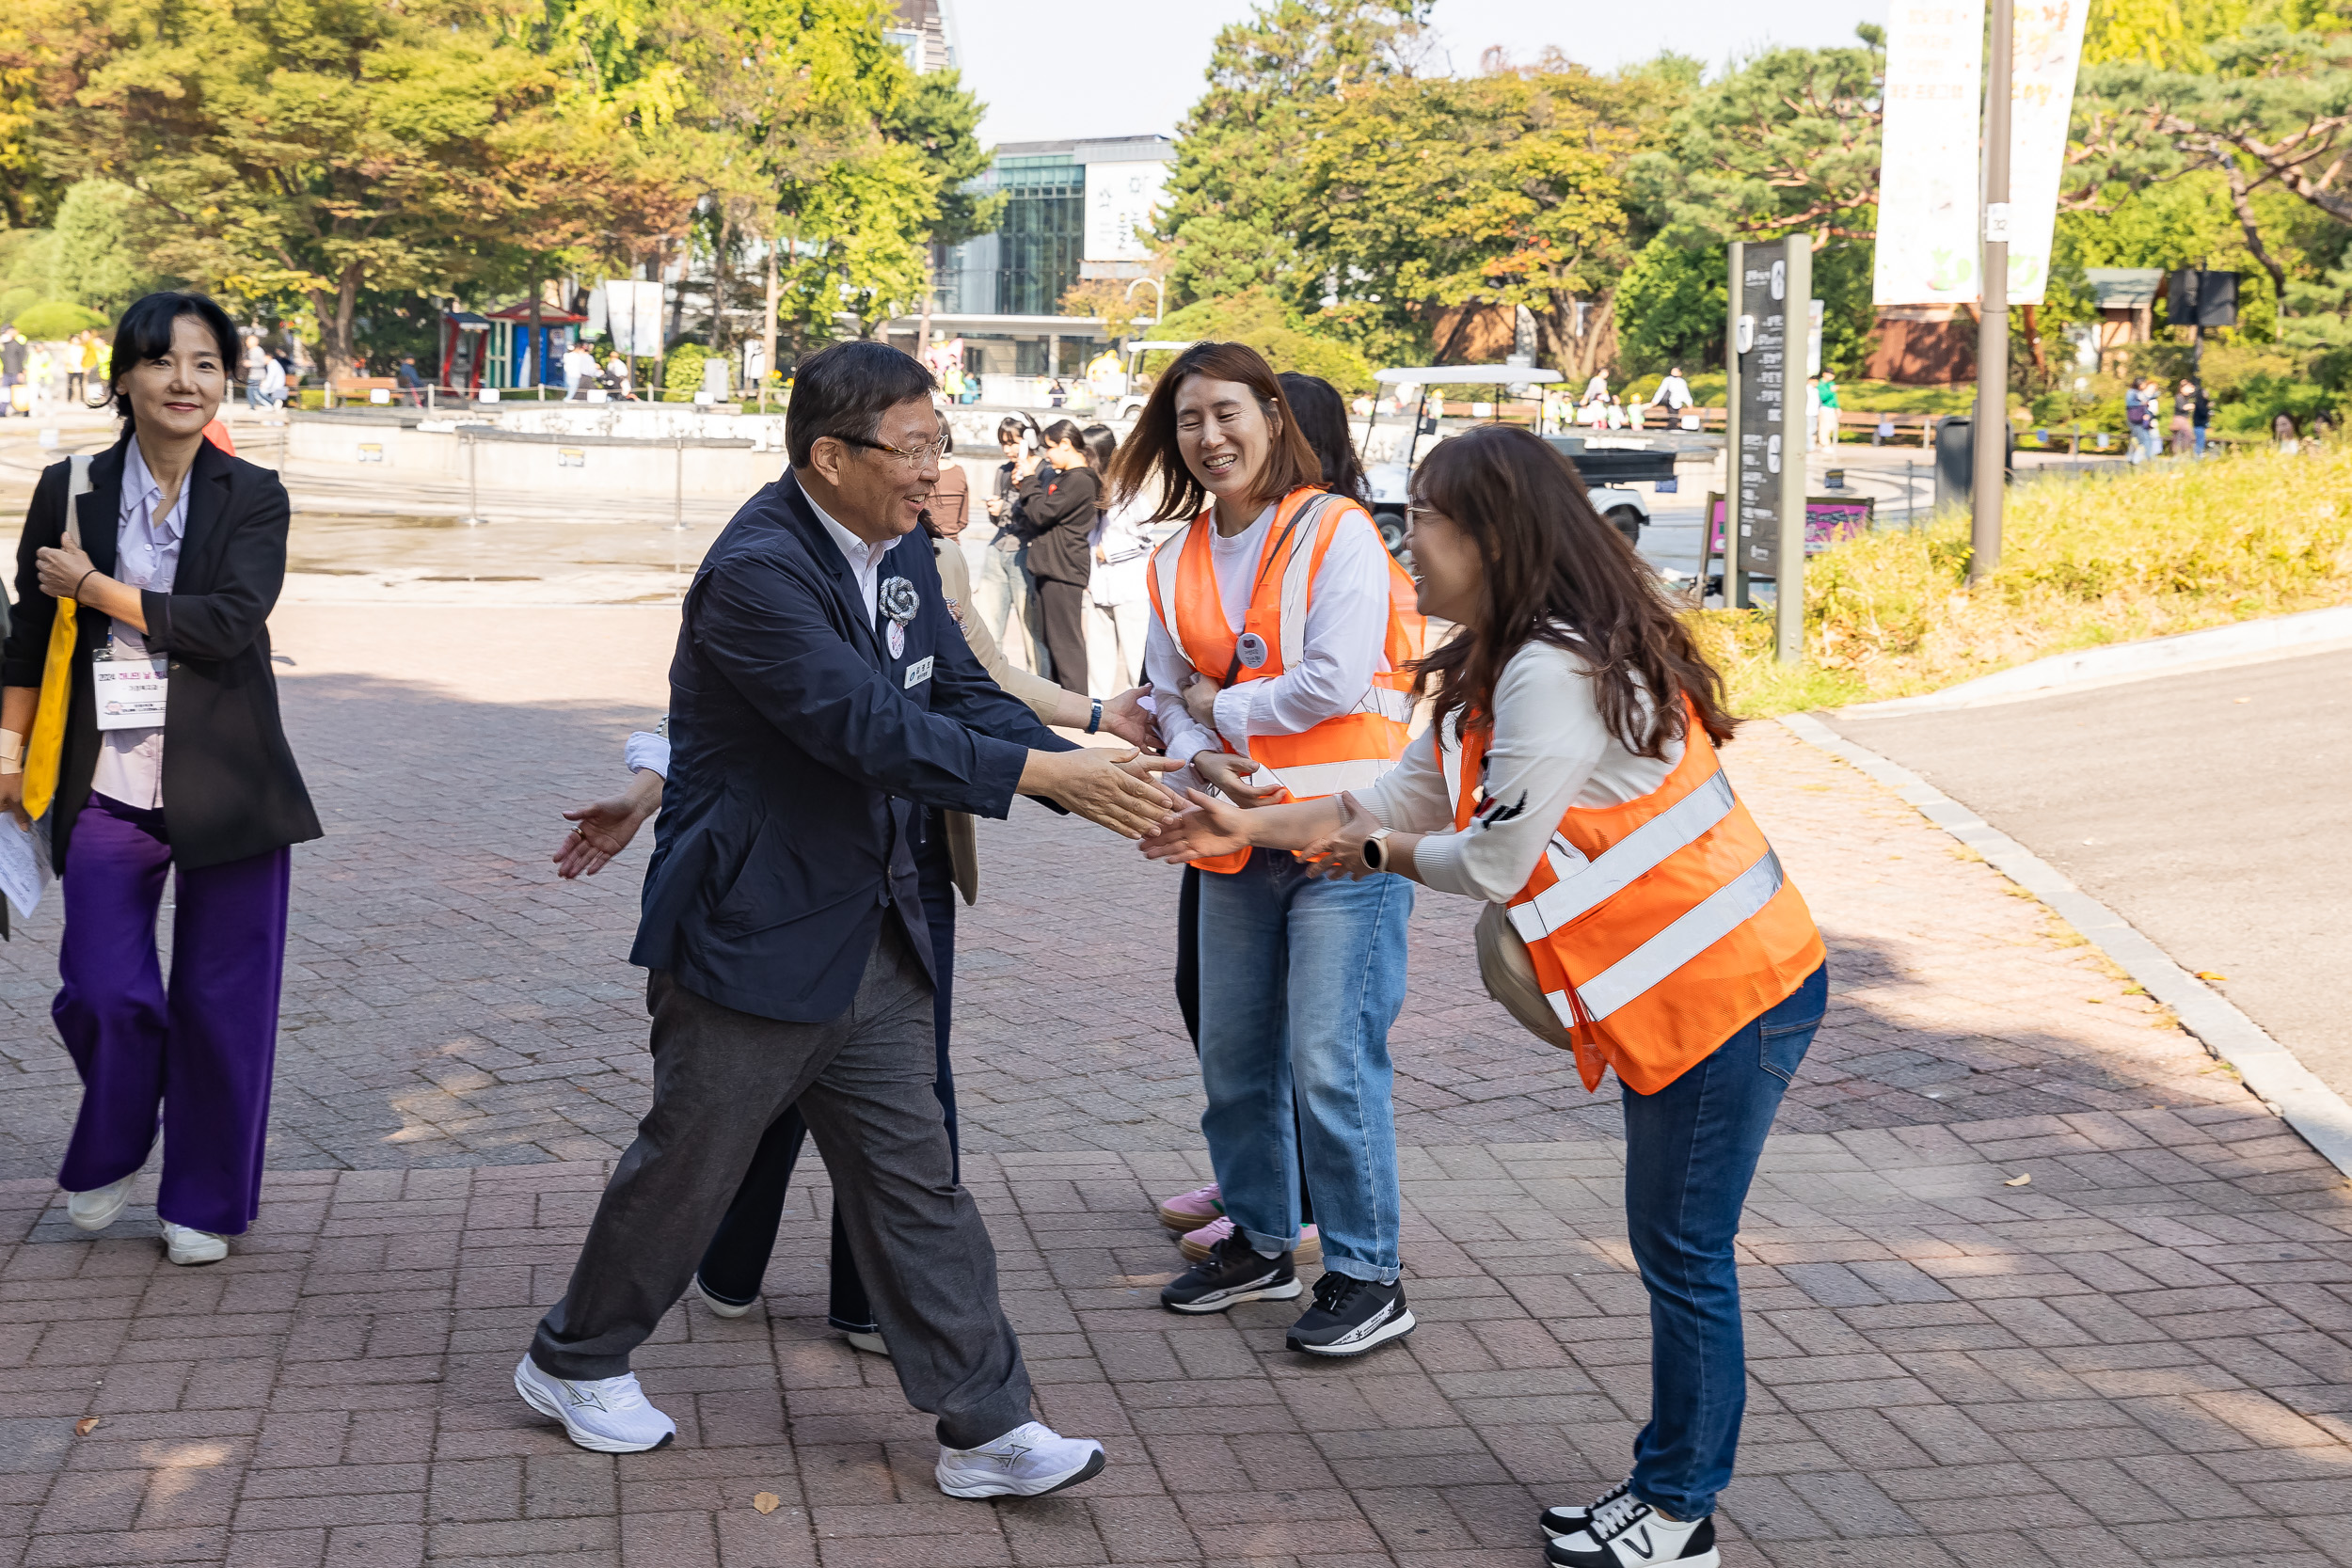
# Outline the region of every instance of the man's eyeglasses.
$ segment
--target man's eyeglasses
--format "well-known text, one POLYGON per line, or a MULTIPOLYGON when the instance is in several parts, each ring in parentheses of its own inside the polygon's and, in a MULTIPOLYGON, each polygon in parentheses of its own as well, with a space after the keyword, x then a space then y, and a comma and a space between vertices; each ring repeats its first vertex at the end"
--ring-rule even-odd
POLYGON ((850 444, 892 454, 912 467, 920 468, 927 461, 935 462, 945 459, 953 449, 952 436, 943 435, 932 441, 911 448, 901 448, 867 438, 846 436, 834 437, 850 444))

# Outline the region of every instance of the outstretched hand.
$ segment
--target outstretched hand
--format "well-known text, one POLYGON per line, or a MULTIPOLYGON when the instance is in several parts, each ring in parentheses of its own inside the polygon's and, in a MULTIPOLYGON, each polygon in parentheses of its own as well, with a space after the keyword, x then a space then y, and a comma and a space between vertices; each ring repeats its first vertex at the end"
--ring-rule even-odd
POLYGON ((1045 796, 1071 811, 1133 840, 1152 832, 1177 808, 1174 795, 1151 776, 1181 767, 1175 760, 1105 748, 1082 748, 1066 752, 1031 751, 1017 787, 1024 793, 1045 796))
POLYGON ((1242 809, 1197 790, 1185 791, 1190 808, 1168 820, 1143 838, 1140 847, 1147 858, 1178 863, 1245 850, 1252 847, 1242 809))
POLYGON ((1139 685, 1104 701, 1101 729, 1144 751, 1157 752, 1163 745, 1155 727, 1152 714, 1142 706, 1140 699, 1149 694, 1149 688, 1139 685))
POLYGON ((564 812, 564 818, 576 824, 551 855, 561 879, 569 879, 595 874, 628 847, 644 821, 660 807, 660 776, 641 772, 628 794, 564 812), (649 788, 641 782, 649 777, 655 782, 649 788))
POLYGON ((1378 819, 1357 800, 1352 792, 1343 791, 1338 798, 1342 812, 1342 823, 1332 833, 1306 847, 1299 854, 1312 874, 1322 879, 1359 880, 1378 874, 1363 859, 1363 848, 1369 834, 1380 826, 1378 819))

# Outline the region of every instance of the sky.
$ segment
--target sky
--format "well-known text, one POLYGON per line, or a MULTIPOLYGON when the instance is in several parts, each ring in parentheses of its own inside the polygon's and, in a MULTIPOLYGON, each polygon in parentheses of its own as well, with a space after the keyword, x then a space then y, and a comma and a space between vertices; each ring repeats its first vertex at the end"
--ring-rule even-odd
MULTIPOLYGON (((952 0, 965 85, 990 105, 981 135, 990 143, 1170 133, 1199 94, 1216 31, 1249 15, 1250 0, 1098 0, 1073 7, 1040 7, 1031 0, 952 0)), ((1533 59, 1546 44, 1557 44, 1575 60, 1602 71, 1670 49, 1697 55, 1714 67, 1770 44, 1817 46, 1851 42, 1856 22, 1884 23, 1890 0, 1615 0, 1614 4, 1571 4, 1566 0, 1436 0, 1435 27, 1454 71, 1473 71, 1485 48, 1501 43, 1516 57, 1533 59)))

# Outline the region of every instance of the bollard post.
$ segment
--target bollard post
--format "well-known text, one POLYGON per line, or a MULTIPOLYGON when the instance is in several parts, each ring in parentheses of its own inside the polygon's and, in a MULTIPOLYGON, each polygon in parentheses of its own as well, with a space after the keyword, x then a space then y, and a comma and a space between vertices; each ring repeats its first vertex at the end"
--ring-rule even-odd
POLYGON ((684 437, 681 434, 675 437, 675 460, 674 503, 674 529, 682 530, 684 526, 682 512, 683 461, 684 437))

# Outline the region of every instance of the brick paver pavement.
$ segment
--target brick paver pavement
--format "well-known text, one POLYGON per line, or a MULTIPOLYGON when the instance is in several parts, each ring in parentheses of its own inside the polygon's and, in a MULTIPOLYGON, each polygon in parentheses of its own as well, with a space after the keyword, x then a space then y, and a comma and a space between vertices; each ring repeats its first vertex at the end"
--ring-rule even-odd
MULTIPOLYGON (((1197 1082, 1165 980, 1175 879, 1097 831, 1025 805, 984 832, 984 894, 961 927, 958 1061, 969 1180, 989 1214, 1046 1419, 1105 1439, 1113 1465, 1081 1491, 1034 1504, 950 1503, 930 1481, 929 1422, 822 1326, 823 1180, 798 1193, 761 1313, 733 1323, 681 1307, 639 1365, 683 1431, 674 1449, 619 1460, 581 1454, 516 1403, 505 1380, 535 1313, 559 1291, 603 1172, 646 1097, 638 976, 623 963, 642 850, 585 886, 558 885, 546 868, 559 808, 615 781, 618 736, 660 703, 669 615, 644 609, 400 611, 285 607, 277 619, 289 720, 330 836, 299 853, 271 1178, 260 1225, 222 1266, 173 1270, 149 1238, 151 1188, 106 1239, 72 1231, 49 1179, 75 1096, 44 1013, 54 976, 54 910, 0 956, 0 1566, 146 1562, 696 1564, 1519 1563, 1536 1560, 1527 1510, 1616 1477, 1646 1399, 1645 1311, 1617 1211, 1614 1113, 1477 991, 1465 906, 1425 895, 1414 918, 1412 997, 1395 1037, 1415 1336, 1358 1364, 1307 1364, 1279 1348, 1286 1309, 1261 1305, 1212 1322, 1169 1319, 1152 1294, 1178 1264, 1148 1201, 1200 1177, 1197 1082)), ((1742 1243, 1755 1364, 1747 1443, 1722 1516, 1734 1564, 2352 1564, 2352 1191, 2072 934, 1862 777, 1759 724, 1727 760, 1831 938, 1833 1008, 1769 1151, 1742 1243)))

